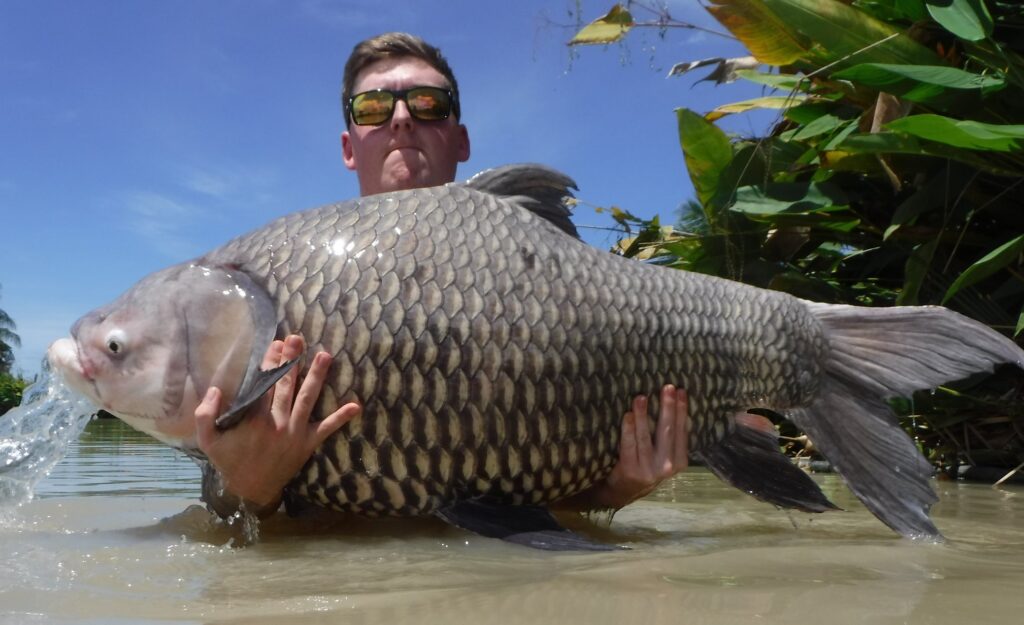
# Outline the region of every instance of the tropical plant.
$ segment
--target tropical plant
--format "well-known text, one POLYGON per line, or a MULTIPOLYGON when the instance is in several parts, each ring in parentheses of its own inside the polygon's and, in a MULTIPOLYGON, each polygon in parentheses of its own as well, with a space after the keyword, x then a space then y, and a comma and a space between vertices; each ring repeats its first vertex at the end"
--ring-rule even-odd
POLYGON ((2 415, 12 408, 20 405, 23 392, 29 382, 25 380, 7 373, 0 373, 0 415, 2 415))
MULTIPOLYGON (((728 277, 819 301, 868 305, 943 304, 1019 338, 1024 330, 1024 217, 1017 201, 1024 179, 1024 49, 1024 9, 1017 3, 971 0, 710 0, 707 10, 771 71, 760 71, 726 58, 678 64, 678 72, 713 63, 718 83, 738 78, 755 82, 770 92, 751 100, 723 105, 703 113, 678 108, 678 133, 705 230, 685 232, 619 215, 636 235, 619 246, 623 253, 651 258, 673 266, 728 277), (721 117, 756 109, 778 110, 775 124, 761 137, 731 137, 714 124, 721 117)), ((1019 375, 1003 374, 975 379, 899 405, 911 418, 906 422, 938 464, 974 463, 983 454, 986 462, 1009 467, 1024 460, 1024 385, 1019 375)), ((619 5, 581 31, 582 43, 619 40, 637 26, 628 9, 644 3, 619 5)), ((663 8, 651 25, 664 29, 673 19, 663 8)))
POLYGON ((20 337, 15 333, 16 325, 13 320, 4 310, 0 309, 0 374, 9 372, 14 363, 13 347, 20 347, 20 337))

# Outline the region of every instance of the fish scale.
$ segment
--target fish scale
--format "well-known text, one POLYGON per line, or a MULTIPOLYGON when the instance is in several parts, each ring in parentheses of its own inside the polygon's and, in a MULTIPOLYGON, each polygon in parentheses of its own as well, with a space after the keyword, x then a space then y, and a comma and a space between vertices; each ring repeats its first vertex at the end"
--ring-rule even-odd
POLYGON ((731 426, 726 415, 760 397, 778 407, 794 404, 813 393, 812 375, 797 379, 808 363, 820 362, 825 345, 810 315, 775 294, 753 289, 725 292, 714 281, 697 275, 662 270, 602 253, 574 240, 509 199, 464 186, 451 186, 372 197, 288 216, 268 228, 240 238, 208 256, 205 262, 232 262, 267 289, 278 306, 280 335, 301 332, 312 350, 328 351, 336 361, 314 419, 351 400, 363 403, 363 415, 328 439, 290 487, 301 497, 327 507, 366 514, 428 514, 449 500, 482 496, 509 503, 546 503, 577 493, 605 477, 616 462, 621 416, 634 392, 650 393, 670 381, 689 390, 692 425, 689 445, 696 454, 725 436, 731 426), (794 334, 803 337, 805 347, 794 349, 794 334), (750 325, 751 312, 758 310, 757 324, 750 325))

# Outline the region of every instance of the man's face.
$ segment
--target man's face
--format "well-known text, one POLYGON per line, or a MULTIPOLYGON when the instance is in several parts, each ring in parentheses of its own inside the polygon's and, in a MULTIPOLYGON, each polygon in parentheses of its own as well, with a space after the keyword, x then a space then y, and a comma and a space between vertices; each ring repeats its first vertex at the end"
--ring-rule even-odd
MULTIPOLYGON (((379 126, 360 126, 353 123, 341 136, 345 167, 357 171, 361 195, 440 185, 454 180, 458 163, 469 159, 470 148, 467 130, 452 115, 442 121, 420 121, 411 116, 404 101, 398 100, 392 118, 379 126)), ((352 95, 374 89, 403 89, 419 86, 450 87, 443 75, 423 60, 410 57, 387 58, 370 64, 357 75, 352 95)))

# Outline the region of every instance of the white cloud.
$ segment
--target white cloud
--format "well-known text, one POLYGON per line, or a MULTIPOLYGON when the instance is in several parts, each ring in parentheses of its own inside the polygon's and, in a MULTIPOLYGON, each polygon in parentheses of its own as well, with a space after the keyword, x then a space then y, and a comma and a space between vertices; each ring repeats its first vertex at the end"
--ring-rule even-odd
POLYGON ((195 207, 165 195, 148 191, 131 191, 124 194, 120 202, 126 212, 126 221, 125 225, 130 232, 144 239, 163 255, 178 260, 196 255, 201 249, 197 244, 194 237, 188 236, 189 228, 194 226, 200 214, 195 207))
POLYGON ((221 165, 215 166, 189 167, 180 175, 182 186, 189 191, 204 197, 232 203, 250 203, 254 201, 266 201, 269 194, 267 190, 277 184, 278 174, 272 167, 221 165))
MULTIPOLYGON (((393 14, 400 9, 395 2, 385 5, 347 0, 302 0, 299 4, 299 8, 302 15, 322 25, 349 30, 363 30, 373 26, 386 31, 389 23, 393 23, 393 14)), ((400 8, 402 12, 406 17, 416 8, 416 4, 409 4, 400 8)))

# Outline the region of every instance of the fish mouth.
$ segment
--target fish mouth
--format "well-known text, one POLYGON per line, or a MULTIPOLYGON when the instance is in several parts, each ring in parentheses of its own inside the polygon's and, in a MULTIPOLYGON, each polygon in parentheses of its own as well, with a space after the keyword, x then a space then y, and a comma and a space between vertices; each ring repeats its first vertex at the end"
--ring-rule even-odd
POLYGON ((57 371, 61 373, 66 383, 74 389, 85 395, 98 404, 102 405, 95 382, 95 367, 88 359, 83 357, 77 341, 73 338, 65 337, 53 342, 47 350, 47 356, 50 363, 57 371))

